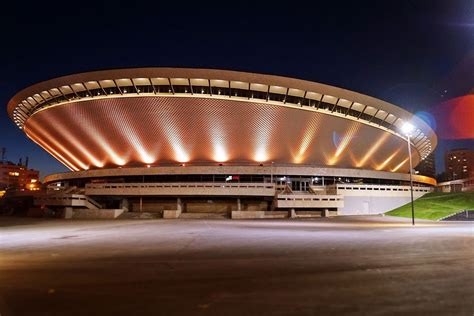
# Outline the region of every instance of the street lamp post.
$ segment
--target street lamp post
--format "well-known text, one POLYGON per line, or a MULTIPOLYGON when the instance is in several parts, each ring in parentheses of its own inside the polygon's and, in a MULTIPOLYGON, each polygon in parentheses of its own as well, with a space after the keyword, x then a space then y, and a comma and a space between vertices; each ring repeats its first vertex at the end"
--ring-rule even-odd
POLYGON ((402 130, 405 134, 407 138, 408 151, 409 157, 409 165, 410 183, 411 203, 411 207, 412 223, 413 227, 415 224, 415 220, 413 192, 413 188, 412 171, 413 173, 412 160, 411 150, 410 137, 411 133, 414 129, 413 125, 409 123, 405 123, 402 127, 402 130))

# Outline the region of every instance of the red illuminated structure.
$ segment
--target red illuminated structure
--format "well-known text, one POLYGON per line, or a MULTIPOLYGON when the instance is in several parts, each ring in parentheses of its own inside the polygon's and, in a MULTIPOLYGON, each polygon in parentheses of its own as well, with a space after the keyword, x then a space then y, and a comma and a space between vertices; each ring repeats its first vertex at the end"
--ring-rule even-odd
POLYGON ((432 111, 437 123, 437 129, 439 137, 446 139, 474 139, 474 93, 451 99, 436 106, 432 110, 432 111))

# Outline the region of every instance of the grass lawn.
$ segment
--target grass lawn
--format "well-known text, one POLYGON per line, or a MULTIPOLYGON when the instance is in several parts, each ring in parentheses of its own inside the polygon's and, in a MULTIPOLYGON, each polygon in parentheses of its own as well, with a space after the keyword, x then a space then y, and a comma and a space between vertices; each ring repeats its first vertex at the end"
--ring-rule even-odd
MULTIPOLYGON (((414 201, 415 211, 415 218, 434 220, 437 220, 461 210, 465 209, 474 210, 474 192, 464 192, 460 193, 429 193, 414 201)), ((402 217, 411 217, 411 204, 409 203, 386 213, 386 215, 402 217)))

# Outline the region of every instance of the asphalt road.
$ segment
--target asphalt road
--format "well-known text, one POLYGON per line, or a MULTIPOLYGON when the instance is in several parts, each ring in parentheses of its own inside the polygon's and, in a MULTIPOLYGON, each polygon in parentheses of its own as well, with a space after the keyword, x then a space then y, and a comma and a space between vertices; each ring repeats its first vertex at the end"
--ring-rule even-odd
POLYGON ((444 223, 422 222, 412 228, 408 221, 387 217, 345 217, 311 220, 126 220, 108 221, 46 220, 0 217, 0 315, 268 315, 473 315, 474 311, 474 227, 472 223, 444 223))

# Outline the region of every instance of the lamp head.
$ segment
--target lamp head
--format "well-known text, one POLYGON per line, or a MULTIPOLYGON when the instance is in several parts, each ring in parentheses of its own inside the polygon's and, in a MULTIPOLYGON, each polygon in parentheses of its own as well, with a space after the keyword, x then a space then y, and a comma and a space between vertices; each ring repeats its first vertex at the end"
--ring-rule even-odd
POLYGON ((401 131, 402 129, 402 132, 406 135, 410 135, 412 133, 415 128, 411 123, 407 122, 405 122, 402 126, 401 131))

